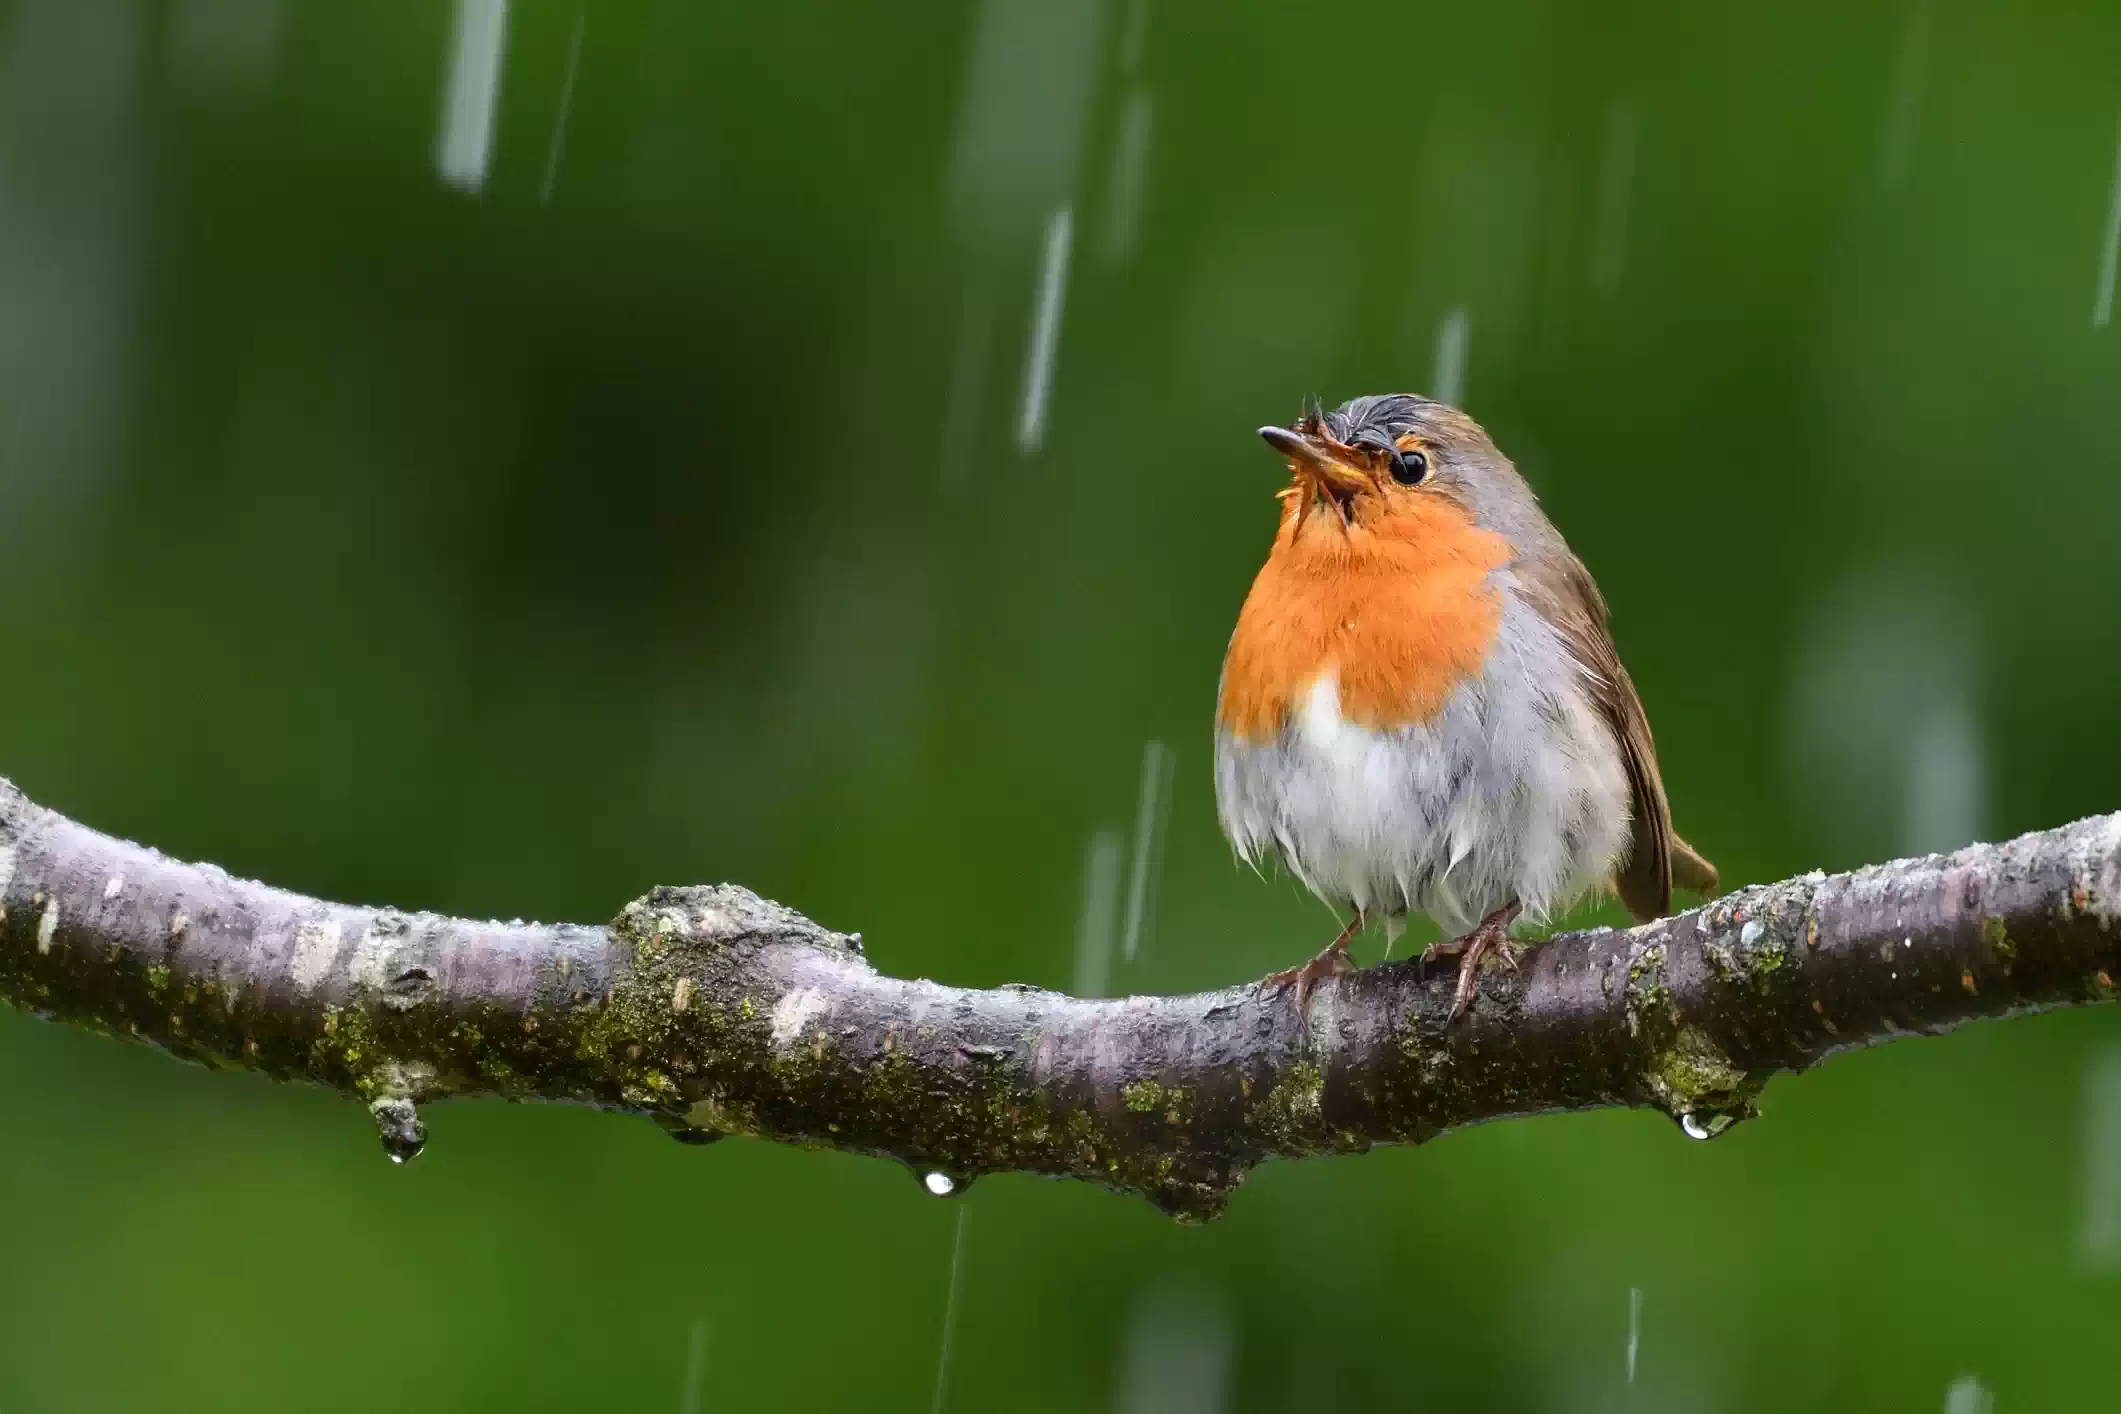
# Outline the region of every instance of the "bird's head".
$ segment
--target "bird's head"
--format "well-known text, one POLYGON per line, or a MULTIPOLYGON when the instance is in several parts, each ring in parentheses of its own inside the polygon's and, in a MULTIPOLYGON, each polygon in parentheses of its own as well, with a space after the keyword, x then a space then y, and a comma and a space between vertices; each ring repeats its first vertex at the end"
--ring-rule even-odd
POLYGON ((1477 423, 1453 406, 1413 395, 1395 394, 1358 397, 1327 414, 1314 405, 1290 427, 1264 426, 1259 435, 1289 463, 1293 481, 1280 495, 1285 504, 1283 527, 1292 544, 1317 535, 1346 537, 1359 530, 1386 533, 1432 518, 1446 507, 1484 527, 1509 532, 1519 522, 1538 515, 1530 491, 1477 423))

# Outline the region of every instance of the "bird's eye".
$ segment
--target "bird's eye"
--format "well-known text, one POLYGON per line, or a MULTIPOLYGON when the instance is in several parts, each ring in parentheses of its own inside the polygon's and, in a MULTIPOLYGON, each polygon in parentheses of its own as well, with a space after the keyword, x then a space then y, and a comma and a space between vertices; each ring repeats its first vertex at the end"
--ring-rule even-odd
POLYGON ((1410 486, 1420 483, 1428 474, 1428 458, 1419 449, 1394 452, 1391 462, 1391 470, 1394 480, 1400 484, 1410 486))

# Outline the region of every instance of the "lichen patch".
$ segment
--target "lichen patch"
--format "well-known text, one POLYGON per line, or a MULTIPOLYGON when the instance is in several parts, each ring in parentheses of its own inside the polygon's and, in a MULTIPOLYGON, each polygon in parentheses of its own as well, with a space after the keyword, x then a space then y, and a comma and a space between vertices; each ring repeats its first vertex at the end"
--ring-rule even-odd
MULTIPOLYGON (((364 931, 356 945, 349 969, 352 980, 357 986, 372 990, 384 990, 400 970, 399 964, 406 940, 402 931, 392 925, 386 916, 379 915, 364 931)), ((337 950, 337 941, 334 937, 330 953, 323 962, 327 969, 337 950)), ((298 968, 300 964, 301 937, 298 933, 298 968)), ((297 985, 303 986, 298 976, 297 985)))
POLYGON ((786 1047, 799 1038, 804 1027, 829 1009, 830 1001, 821 990, 815 987, 804 986, 796 988, 785 994, 776 1004, 770 1016, 771 1038, 775 1047, 786 1047))
POLYGON ((2071 872, 2081 890, 2084 901, 2082 908, 2106 927, 2121 926, 2121 812, 2088 825, 2072 853, 2071 872))
POLYGON ((290 968, 290 976, 298 992, 306 994, 315 990, 332 968, 343 942, 343 932, 340 924, 334 920, 305 922, 297 928, 290 968))

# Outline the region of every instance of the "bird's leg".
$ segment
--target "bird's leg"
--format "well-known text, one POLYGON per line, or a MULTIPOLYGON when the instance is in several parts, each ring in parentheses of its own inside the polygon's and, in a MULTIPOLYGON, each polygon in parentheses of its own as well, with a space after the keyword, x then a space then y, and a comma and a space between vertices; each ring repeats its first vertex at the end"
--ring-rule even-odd
POLYGON ((1424 965, 1440 956, 1459 956, 1461 960, 1458 983, 1447 1025, 1455 1024, 1469 1008, 1476 991, 1479 964, 1489 951, 1497 951, 1514 970, 1518 958, 1507 937, 1507 929, 1521 911, 1521 903, 1513 900, 1489 914, 1469 933, 1460 938, 1429 944, 1420 958, 1424 965))
POLYGON ((1268 975, 1260 981, 1263 988, 1277 989, 1294 985, 1296 1005, 1300 1014, 1307 1014, 1308 997, 1319 978, 1349 970, 1354 966, 1346 953, 1352 940, 1361 929, 1365 915, 1358 909, 1349 922, 1332 941, 1312 960, 1298 967, 1268 975))

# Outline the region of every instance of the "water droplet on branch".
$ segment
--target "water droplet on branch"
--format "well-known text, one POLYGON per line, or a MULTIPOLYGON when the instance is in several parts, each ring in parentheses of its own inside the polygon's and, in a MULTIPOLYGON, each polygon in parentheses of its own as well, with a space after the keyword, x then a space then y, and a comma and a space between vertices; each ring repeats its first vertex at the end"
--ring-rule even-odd
POLYGON ((401 1096, 376 1100, 370 1107, 384 1150, 393 1164, 403 1164, 423 1153, 425 1144, 424 1127, 411 1100, 401 1096))
POLYGON ((939 1198, 962 1198, 972 1185, 975 1175, 923 1165, 909 1165, 910 1171, 927 1195, 939 1198))
POLYGON ((1706 1141, 1719 1137, 1730 1129, 1736 1122, 1735 1117, 1728 1114, 1709 1112, 1690 1112, 1680 1114, 1678 1122, 1682 1130, 1691 1140, 1706 1141))

